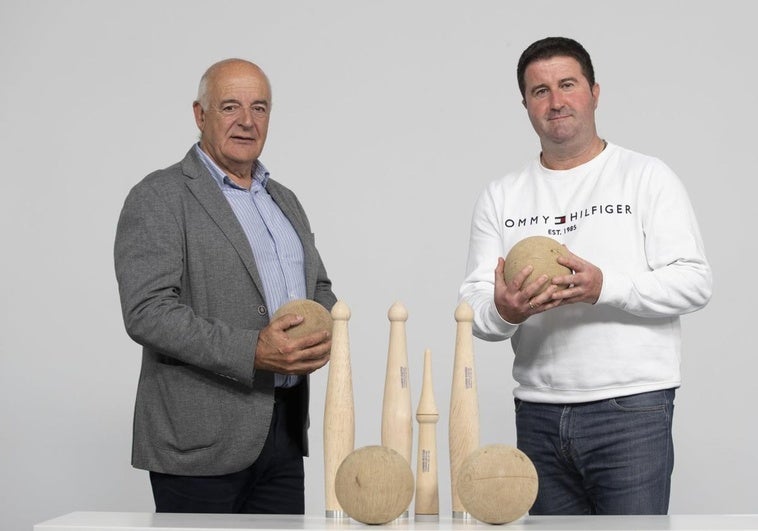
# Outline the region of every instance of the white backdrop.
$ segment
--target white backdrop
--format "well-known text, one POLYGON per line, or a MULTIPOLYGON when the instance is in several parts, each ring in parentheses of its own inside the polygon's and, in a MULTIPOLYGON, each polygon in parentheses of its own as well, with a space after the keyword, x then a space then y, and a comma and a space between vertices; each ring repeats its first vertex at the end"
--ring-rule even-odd
MULTIPOLYGON (((519 54, 532 41, 551 34, 575 37, 592 53, 600 88, 599 133, 614 143, 662 158, 682 177, 691 193, 715 276, 714 298, 705 310, 684 317, 683 386, 677 396, 675 422, 676 457, 671 513, 758 513, 754 374, 758 368, 751 311, 752 268, 756 259, 754 185, 758 161, 755 127, 758 122, 756 51, 750 2, 629 1, 625 2, 382 1, 54 1, 3 0, 0 4, 0 236, 2 255, 0 262, 0 520, 3 529, 17 530, 73 510, 153 511, 147 473, 130 468, 131 417, 141 352, 123 331, 113 270, 112 249, 116 220, 128 189, 149 172, 179 160, 197 137, 191 109, 199 76, 211 62, 236 55, 258 62, 272 79, 275 103, 264 161, 277 179, 294 189, 307 209, 336 292, 351 308, 350 330, 356 413, 356 447, 378 443, 389 327, 386 311, 398 300, 408 309, 407 333, 414 411, 419 397, 423 350, 432 349, 435 395, 441 415, 437 426, 441 514, 451 514, 447 429, 457 290, 463 274, 471 207, 484 185, 536 155, 539 145, 520 102, 514 71, 519 54)), ((510 344, 475 341, 482 443, 514 443, 510 344)), ((306 460, 308 514, 324 514, 322 424, 326 369, 313 375, 311 457, 306 460)))

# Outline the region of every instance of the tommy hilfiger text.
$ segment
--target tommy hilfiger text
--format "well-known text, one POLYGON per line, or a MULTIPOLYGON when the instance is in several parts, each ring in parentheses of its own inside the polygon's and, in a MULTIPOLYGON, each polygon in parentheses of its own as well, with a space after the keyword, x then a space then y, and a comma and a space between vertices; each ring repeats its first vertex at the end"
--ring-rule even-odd
POLYGON ((615 214, 632 215, 632 210, 631 205, 627 204, 610 204, 606 205, 595 205, 569 213, 555 216, 547 215, 537 215, 519 218, 509 218, 505 220, 504 224, 507 228, 531 226, 536 225, 561 225, 579 220, 580 219, 600 214, 615 214))

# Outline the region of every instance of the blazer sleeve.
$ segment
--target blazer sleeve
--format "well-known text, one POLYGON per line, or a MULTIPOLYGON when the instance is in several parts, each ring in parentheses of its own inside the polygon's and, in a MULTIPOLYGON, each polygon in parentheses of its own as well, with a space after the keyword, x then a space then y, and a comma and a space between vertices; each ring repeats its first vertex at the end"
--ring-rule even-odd
POLYGON ((118 222, 114 248, 114 259, 122 310, 126 331, 132 339, 151 351, 200 368, 249 386, 253 385, 254 372, 253 368, 254 350, 258 336, 258 330, 232 326, 222 319, 207 318, 196 314, 183 292, 183 272, 186 268, 185 234, 178 208, 173 208, 149 181, 144 181, 132 189, 126 199, 118 222))

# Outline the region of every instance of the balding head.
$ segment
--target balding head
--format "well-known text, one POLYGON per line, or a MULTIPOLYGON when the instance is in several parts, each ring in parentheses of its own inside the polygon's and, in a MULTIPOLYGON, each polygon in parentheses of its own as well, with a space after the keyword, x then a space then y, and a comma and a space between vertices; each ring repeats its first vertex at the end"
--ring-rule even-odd
POLYGON ((196 101, 205 109, 208 109, 209 99, 208 94, 209 86, 220 76, 231 73, 248 71, 255 72, 263 79, 268 86, 269 95, 271 92, 271 86, 268 78, 261 68, 256 64, 246 60, 237 58, 228 58, 215 63, 208 68, 202 76, 199 83, 198 92, 196 101))

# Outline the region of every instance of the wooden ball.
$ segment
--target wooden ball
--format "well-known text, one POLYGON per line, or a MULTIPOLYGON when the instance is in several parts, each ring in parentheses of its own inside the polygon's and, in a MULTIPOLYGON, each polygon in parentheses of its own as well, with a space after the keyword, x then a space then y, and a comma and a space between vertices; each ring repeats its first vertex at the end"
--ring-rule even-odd
POLYGON ((366 446, 350 453, 339 466, 335 478, 335 494, 343 510, 352 518, 364 524, 384 524, 395 519, 408 509, 414 493, 414 477, 409 464, 398 452, 388 447, 380 446, 366 446))
POLYGON ((569 256, 566 248, 556 240, 543 236, 533 236, 522 239, 510 249, 505 259, 504 277, 506 282, 510 282, 526 265, 531 265, 535 268, 522 285, 526 286, 544 274, 548 276, 548 280, 539 293, 547 289, 553 277, 572 274, 571 269, 560 264, 556 260, 558 256, 569 256))
POLYGON ((286 314, 297 314, 303 316, 303 321, 299 324, 287 329, 286 332, 290 337, 296 339, 320 331, 332 331, 333 320, 331 314, 327 309, 317 302, 309 299, 297 299, 289 301, 281 306, 275 313, 272 318, 273 320, 286 314))
POLYGON ((476 519, 489 524, 502 524, 514 521, 528 512, 536 499, 538 488, 538 476, 532 461, 522 452, 514 447, 502 444, 496 444, 481 447, 470 454, 461 465, 458 478, 458 492, 460 500, 465 509, 476 519))

